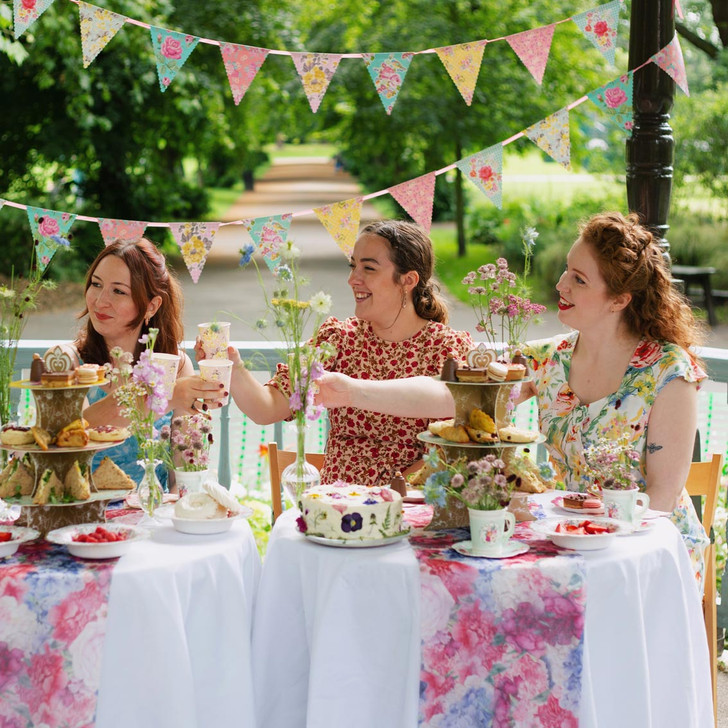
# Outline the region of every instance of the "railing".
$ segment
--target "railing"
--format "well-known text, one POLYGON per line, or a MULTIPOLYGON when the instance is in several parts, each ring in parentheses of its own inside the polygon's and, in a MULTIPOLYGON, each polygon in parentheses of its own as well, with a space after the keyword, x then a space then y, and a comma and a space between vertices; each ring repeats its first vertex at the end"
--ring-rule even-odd
MULTIPOLYGON (((252 459, 245 457, 245 448, 249 440, 253 440, 251 433, 254 429, 258 436, 259 446, 264 447, 271 438, 282 448, 285 444, 283 423, 278 423, 262 429, 254 425, 234 407, 225 406, 220 412, 216 427, 216 447, 218 462, 218 480, 228 488, 232 480, 231 456, 237 449, 230 444, 231 433, 240 437, 241 449, 237 456, 236 476, 241 479, 245 464, 252 459)), ((699 422, 703 458, 710 452, 726 452, 728 433, 728 408, 725 397, 715 392, 715 385, 712 392, 702 392, 700 399, 699 422)), ((244 360, 254 360, 253 370, 263 378, 282 360, 279 352, 284 348, 281 342, 236 341, 231 344, 237 346, 244 360)), ((700 349, 700 354, 707 366, 712 382, 728 383, 728 349, 706 348, 700 349)), ((47 349, 60 342, 47 340, 23 340, 19 343, 16 364, 16 378, 21 378, 23 370, 29 370, 33 353, 43 354, 47 349)), ((326 420, 312 427, 310 449, 324 449, 328 424, 326 420)), ((534 428, 536 419, 535 403, 531 401, 519 407, 520 424, 534 428)), ((27 390, 14 390, 14 396, 26 396, 29 404, 31 396, 27 390)), ((185 342, 186 351, 192 352, 194 342, 185 342)), ((263 473, 258 469, 257 479, 265 479, 267 473, 263 473)), ((23 403, 16 398, 15 405, 22 409, 23 403)))

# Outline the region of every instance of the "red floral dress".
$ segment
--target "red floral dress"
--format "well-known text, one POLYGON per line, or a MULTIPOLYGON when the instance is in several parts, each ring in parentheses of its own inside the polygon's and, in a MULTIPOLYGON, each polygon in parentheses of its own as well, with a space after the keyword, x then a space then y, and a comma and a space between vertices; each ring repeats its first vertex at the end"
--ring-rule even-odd
MULTIPOLYGON (((341 321, 331 317, 320 326, 316 343, 327 342, 335 347, 336 353, 326 365, 326 370, 339 372, 355 378, 383 380, 428 375, 438 375, 448 354, 463 362, 466 354, 474 345, 468 332, 454 331, 445 325, 431 321, 409 339, 399 342, 388 342, 375 335, 369 323, 354 317, 341 321)), ((379 481, 388 482, 395 470, 403 470, 422 456, 425 446, 415 436, 427 428, 428 420, 383 415, 351 407, 329 409, 330 429, 325 460, 321 475, 322 483, 330 483, 338 479, 366 485, 379 481)), ((279 363, 275 376, 268 382, 288 397, 291 392, 287 366, 279 363)))

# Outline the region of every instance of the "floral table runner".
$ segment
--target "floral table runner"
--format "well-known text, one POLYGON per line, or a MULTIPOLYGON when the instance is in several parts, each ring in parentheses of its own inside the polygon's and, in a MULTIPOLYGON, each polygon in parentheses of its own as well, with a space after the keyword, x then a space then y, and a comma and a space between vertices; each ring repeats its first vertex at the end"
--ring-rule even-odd
POLYGON ((0 727, 16 728, 38 726, 46 728, 89 727, 94 726, 111 576, 115 563, 83 561, 70 556, 64 547, 40 541, 23 545, 14 556, 0 562, 0 727))
POLYGON ((515 538, 529 543, 531 550, 524 555, 502 560, 478 559, 462 556, 449 547, 455 542, 468 539, 469 531, 461 529, 426 533, 410 539, 420 565, 422 656, 419 723, 428 727, 465 726, 577 728, 581 687, 585 601, 585 570, 582 556, 565 552, 546 541, 537 539, 526 523, 517 525, 515 538))

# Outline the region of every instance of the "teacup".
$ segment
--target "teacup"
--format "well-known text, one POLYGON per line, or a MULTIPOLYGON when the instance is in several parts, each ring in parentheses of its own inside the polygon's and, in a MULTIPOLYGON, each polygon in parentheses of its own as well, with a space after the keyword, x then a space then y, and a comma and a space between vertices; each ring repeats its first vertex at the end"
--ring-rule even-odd
POLYGON ((177 377, 180 356, 175 354, 170 354, 158 352, 152 352, 151 359, 153 363, 161 366, 164 370, 164 383, 167 399, 171 399, 174 389, 175 382, 177 377))
POLYGON ((205 322, 198 325, 198 332, 201 342, 203 350, 207 359, 227 359, 227 349, 229 342, 230 326, 230 322, 205 322))
POLYGON ((650 501, 649 496, 645 493, 640 492, 636 487, 628 490, 620 490, 603 488, 602 492, 605 511, 607 517, 627 522, 631 524, 636 524, 640 522, 642 516, 649 506, 650 501))
POLYGON ((516 519, 512 513, 504 509, 494 510, 481 510, 468 508, 470 519, 471 543, 471 554, 482 556, 496 556, 501 554, 504 546, 511 537, 514 531, 516 519))
MULTIPOLYGON (((216 382, 221 382, 224 386, 225 391, 229 391, 230 387, 231 377, 233 362, 227 359, 205 359, 198 363, 201 378, 205 381, 216 382)), ((227 405, 229 401, 229 395, 219 400, 221 405, 227 405)))

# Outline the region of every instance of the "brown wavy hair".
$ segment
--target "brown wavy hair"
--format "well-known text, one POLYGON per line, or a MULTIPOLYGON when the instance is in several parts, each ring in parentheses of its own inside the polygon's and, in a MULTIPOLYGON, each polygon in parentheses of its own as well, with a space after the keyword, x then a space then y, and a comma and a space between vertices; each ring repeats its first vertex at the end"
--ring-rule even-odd
POLYGON ((648 340, 673 343, 687 350, 702 343, 704 339, 704 328, 695 318, 687 298, 674 287, 668 262, 653 235, 641 222, 636 212, 626 217, 618 212, 607 212, 596 215, 580 227, 581 239, 595 250, 599 269, 610 293, 615 296, 625 293, 631 294, 631 301, 623 311, 624 318, 631 332, 648 340))
POLYGON ((398 277, 414 270, 419 274, 419 280, 412 292, 413 305, 416 312, 421 318, 447 324, 449 316, 446 304, 439 295, 439 288, 431 281, 434 271, 434 254, 432 241, 421 226, 410 222, 394 220, 385 220, 369 224, 360 230, 360 234, 368 233, 380 236, 387 240, 390 246, 390 258, 395 267, 396 272, 394 280, 398 283, 398 277))
MULTIPOLYGON (((126 264, 130 272, 132 299, 137 309, 137 315, 130 325, 131 330, 142 324, 141 335, 145 334, 151 327, 159 330, 154 350, 162 353, 179 354, 179 345, 184 337, 184 327, 182 321, 183 298, 180 285, 174 273, 168 270, 164 256, 150 240, 143 237, 132 241, 116 240, 103 249, 90 266, 86 276, 84 292, 88 290, 92 282, 92 277, 101 261, 109 256, 115 256, 126 264), (147 325, 143 319, 149 302, 156 296, 161 296, 162 304, 147 325)), ((84 362, 102 364, 109 361, 109 350, 104 339, 88 320, 80 332, 75 343, 84 362)), ((133 354, 136 362, 144 346, 138 343, 133 354)), ((88 306, 77 317, 82 318, 88 314, 88 306)))

